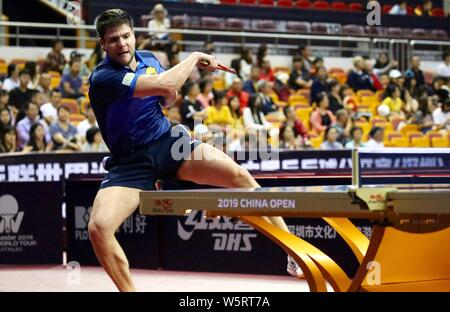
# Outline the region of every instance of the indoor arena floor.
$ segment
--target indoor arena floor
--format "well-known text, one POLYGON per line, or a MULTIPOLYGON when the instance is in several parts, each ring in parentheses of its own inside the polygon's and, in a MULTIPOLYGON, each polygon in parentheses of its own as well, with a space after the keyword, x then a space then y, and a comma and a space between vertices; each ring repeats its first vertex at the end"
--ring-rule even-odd
MULTIPOLYGON (((305 280, 301 280, 288 276, 257 275, 239 274, 190 272, 157 270, 143 270, 133 269, 132 274, 138 291, 151 292, 277 292, 308 292, 309 288, 305 280)), ((114 292, 116 288, 101 268, 97 267, 81 267, 78 277, 73 275, 63 266, 8 266, 2 265, 0 269, 0 291, 23 292, 96 292, 114 292)))

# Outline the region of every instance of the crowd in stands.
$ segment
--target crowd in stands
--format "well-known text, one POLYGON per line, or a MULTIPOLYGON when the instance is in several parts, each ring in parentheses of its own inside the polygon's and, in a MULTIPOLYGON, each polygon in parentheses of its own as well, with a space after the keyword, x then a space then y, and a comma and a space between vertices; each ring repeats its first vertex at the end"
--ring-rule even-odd
MULTIPOLYGON (((285 67, 272 67, 270 50, 263 44, 255 51, 244 46, 240 55, 232 60, 230 65, 238 74, 218 72, 211 73, 195 69, 183 87, 177 103, 163 109, 172 125, 185 124, 195 137, 229 151, 236 151, 267 146, 287 150, 311 148, 324 149, 336 149, 362 147, 448 147, 450 124, 450 52, 445 52, 433 75, 423 72, 419 56, 412 56, 407 71, 399 71, 397 60, 391 60, 387 53, 381 53, 375 60, 363 55, 353 57, 353 68, 348 71, 338 68, 325 68, 323 58, 314 56, 310 47, 301 45, 292 57, 292 65, 285 67)), ((107 151, 87 96, 89 74, 104 56, 98 44, 87 61, 82 62, 83 55, 74 50, 67 61, 62 53, 64 43, 56 39, 44 62, 9 63, 6 77, 0 83, 0 153, 54 151, 107 151)), ((159 4, 153 8, 148 35, 141 35, 136 38, 137 49, 152 50, 165 69, 175 66, 179 61, 180 46, 166 34, 159 32, 169 26, 166 20, 167 13, 163 5, 159 4)), ((202 52, 214 54, 214 43, 207 41, 202 52)))

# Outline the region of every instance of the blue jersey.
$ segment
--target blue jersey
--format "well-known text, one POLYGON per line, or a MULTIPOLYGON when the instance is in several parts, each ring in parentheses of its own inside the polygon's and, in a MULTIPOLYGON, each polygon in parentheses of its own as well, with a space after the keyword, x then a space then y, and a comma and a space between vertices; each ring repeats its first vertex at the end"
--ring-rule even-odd
POLYGON ((164 70, 154 55, 147 51, 136 51, 135 56, 138 63, 136 70, 115 63, 108 57, 99 64, 89 78, 90 85, 89 92, 90 101, 98 122, 101 132, 106 144, 113 155, 124 156, 131 154, 133 150, 148 144, 157 139, 170 129, 170 123, 164 115, 160 104, 164 99, 160 96, 150 96, 141 98, 133 97, 137 79, 140 75, 154 75, 162 73, 164 70))

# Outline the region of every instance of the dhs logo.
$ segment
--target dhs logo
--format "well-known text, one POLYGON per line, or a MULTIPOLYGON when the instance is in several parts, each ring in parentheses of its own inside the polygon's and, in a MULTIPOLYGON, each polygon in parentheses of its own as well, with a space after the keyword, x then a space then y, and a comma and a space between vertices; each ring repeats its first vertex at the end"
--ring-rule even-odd
POLYGON ((18 203, 16 199, 11 195, 4 195, 0 197, 0 234, 14 234, 18 233, 24 216, 24 212, 19 212, 18 207, 18 203))
POLYGON ((223 217, 210 219, 206 219, 204 211, 192 211, 188 216, 184 224, 178 220, 177 235, 184 240, 190 240, 194 232, 200 230, 208 230, 212 232, 211 236, 214 240, 213 250, 218 251, 242 251, 247 252, 252 251, 252 245, 251 240, 257 237, 257 234, 253 233, 247 233, 253 231, 253 228, 246 224, 240 221, 236 222, 231 222, 231 218, 227 217, 223 217))

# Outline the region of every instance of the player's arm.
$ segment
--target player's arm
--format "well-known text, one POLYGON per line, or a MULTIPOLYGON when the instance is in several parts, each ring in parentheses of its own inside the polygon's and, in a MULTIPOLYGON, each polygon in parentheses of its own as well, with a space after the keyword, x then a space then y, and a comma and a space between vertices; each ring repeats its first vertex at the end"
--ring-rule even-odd
POLYGON ((134 97, 157 96, 164 96, 170 98, 174 96, 176 92, 184 83, 188 78, 195 66, 199 66, 207 70, 213 71, 217 68, 218 62, 213 56, 199 52, 194 52, 183 61, 172 68, 159 75, 153 76, 142 75, 137 78, 136 84, 133 95, 134 97))

